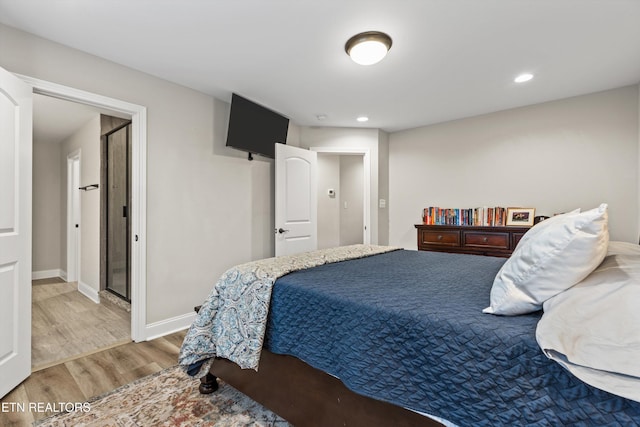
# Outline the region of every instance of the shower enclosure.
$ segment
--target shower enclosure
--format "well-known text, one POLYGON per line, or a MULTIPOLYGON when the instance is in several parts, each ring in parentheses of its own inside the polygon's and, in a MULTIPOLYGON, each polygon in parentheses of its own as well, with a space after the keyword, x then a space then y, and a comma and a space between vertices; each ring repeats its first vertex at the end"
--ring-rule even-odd
POLYGON ((106 214, 106 243, 105 247, 106 255, 106 289, 124 300, 130 302, 130 223, 129 219, 130 199, 130 171, 131 125, 130 123, 109 132, 105 136, 105 141, 103 165, 106 173, 104 174, 106 194, 105 200, 106 214))

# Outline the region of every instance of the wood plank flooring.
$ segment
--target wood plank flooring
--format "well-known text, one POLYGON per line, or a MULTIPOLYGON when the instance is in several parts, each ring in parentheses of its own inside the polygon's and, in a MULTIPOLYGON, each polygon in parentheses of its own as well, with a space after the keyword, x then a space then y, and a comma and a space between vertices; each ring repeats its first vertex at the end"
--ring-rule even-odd
POLYGON ((14 426, 18 427, 29 426, 33 421, 49 416, 52 412, 41 412, 10 410, 18 403, 22 403, 28 408, 29 403, 83 402, 92 397, 103 394, 123 385, 166 368, 177 364, 178 353, 186 332, 182 331, 150 341, 139 343, 130 342, 46 368, 33 373, 30 377, 17 387, 0 401, 0 426, 14 426))
POLYGON ((33 280, 32 295, 32 370, 37 370, 63 362, 72 358, 131 341, 130 313, 105 298, 101 298, 101 303, 97 304, 77 291, 77 282, 68 283, 58 278, 33 280))

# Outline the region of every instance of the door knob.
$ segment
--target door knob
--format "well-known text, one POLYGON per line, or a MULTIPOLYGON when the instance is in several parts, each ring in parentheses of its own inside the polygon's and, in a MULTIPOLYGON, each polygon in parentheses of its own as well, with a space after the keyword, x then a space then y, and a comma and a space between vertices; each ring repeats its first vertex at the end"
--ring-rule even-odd
POLYGON ((288 232, 291 230, 282 229, 284 228, 280 228, 276 231, 280 234, 282 234, 286 232, 288 232))

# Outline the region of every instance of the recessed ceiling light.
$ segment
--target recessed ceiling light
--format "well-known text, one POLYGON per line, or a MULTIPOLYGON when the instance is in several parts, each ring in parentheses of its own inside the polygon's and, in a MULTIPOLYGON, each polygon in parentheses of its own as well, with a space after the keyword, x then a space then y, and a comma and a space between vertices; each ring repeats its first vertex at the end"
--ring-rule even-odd
POLYGON ((359 122, 366 122, 370 119, 366 116, 360 116, 355 119, 359 122))
POLYGON ((387 34, 376 31, 369 31, 361 33, 355 35, 348 40, 345 45, 345 51, 351 58, 355 62, 361 65, 371 65, 377 63, 385 57, 392 44, 392 40, 387 34))
POLYGON ((514 82, 519 83, 521 83, 526 82, 530 80, 534 77, 533 74, 529 73, 525 73, 518 75, 514 80, 514 82))

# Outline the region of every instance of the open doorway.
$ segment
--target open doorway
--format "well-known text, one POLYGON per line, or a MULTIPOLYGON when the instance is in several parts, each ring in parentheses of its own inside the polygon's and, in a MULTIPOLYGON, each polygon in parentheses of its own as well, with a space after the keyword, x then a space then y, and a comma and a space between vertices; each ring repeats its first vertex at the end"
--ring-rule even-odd
POLYGON ((131 241, 130 252, 131 262, 130 267, 131 273, 131 338, 137 342, 147 339, 151 333, 148 329, 146 321, 146 257, 147 253, 146 238, 146 227, 147 205, 146 199, 147 165, 147 116, 146 107, 139 105, 70 87, 23 75, 17 75, 25 82, 32 87, 34 94, 46 95, 58 99, 62 99, 97 108, 105 113, 131 120, 131 197, 132 208, 130 212, 131 241))
POLYGON ((318 156, 318 249, 365 243, 366 233, 364 193, 364 155, 360 153, 338 153, 320 152, 318 156))
POLYGON ((367 244, 371 243, 370 210, 370 154, 367 148, 323 147, 312 147, 318 154, 318 248, 325 248, 362 243, 367 244))
POLYGON ((131 313, 122 307, 100 297, 101 233, 100 225, 101 213, 101 160, 100 149, 101 109, 34 93, 33 136, 33 181, 32 328, 32 370, 38 370, 91 352, 132 340, 131 313))

